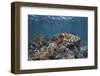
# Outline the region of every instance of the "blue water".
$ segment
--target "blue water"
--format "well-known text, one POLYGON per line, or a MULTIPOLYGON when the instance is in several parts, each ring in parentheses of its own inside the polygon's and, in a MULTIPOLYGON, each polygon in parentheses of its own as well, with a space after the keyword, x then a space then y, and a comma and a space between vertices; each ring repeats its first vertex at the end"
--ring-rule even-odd
POLYGON ((65 32, 69 32, 73 33, 77 35, 82 39, 80 40, 84 40, 83 43, 86 43, 87 42, 88 30, 88 17, 81 17, 67 16, 51 16, 37 15, 28 15, 28 39, 31 40, 34 35, 37 34, 42 34, 47 37, 50 38, 56 34, 58 33, 65 32))

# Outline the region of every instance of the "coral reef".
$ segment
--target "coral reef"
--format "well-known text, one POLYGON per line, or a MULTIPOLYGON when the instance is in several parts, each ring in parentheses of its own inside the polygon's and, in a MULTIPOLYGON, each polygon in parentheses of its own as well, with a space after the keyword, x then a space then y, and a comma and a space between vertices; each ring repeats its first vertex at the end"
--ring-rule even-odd
POLYGON ((70 33, 60 33, 56 35, 49 39, 50 38, 47 38, 42 35, 38 34, 34 36, 33 37, 31 41, 28 45, 28 60, 44 60, 59 59, 72 59, 83 58, 87 57, 87 53, 86 50, 87 51, 86 47, 84 48, 80 48, 80 41, 81 41, 80 37, 77 36, 77 35, 70 33), (80 49, 85 51, 82 51, 84 52, 80 51, 80 49))

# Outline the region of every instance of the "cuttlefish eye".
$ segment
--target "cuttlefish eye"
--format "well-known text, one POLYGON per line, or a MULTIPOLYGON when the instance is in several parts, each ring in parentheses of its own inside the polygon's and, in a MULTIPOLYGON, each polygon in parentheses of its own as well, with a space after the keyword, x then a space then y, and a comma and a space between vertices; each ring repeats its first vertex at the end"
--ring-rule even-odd
POLYGON ((68 48, 71 50, 75 49, 74 48, 74 46, 75 45, 72 44, 68 45, 68 48))

